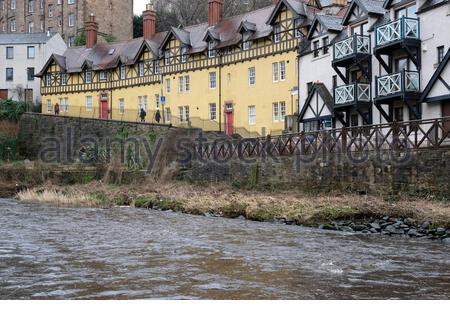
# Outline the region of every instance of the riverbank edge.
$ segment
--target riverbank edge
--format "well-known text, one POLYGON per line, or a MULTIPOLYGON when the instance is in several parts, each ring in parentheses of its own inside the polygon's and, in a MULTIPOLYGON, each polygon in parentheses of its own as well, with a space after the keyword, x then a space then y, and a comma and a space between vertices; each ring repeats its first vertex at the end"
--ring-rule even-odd
POLYGON ((450 212, 448 202, 434 200, 408 199, 392 202, 377 197, 348 194, 323 195, 304 194, 297 191, 286 191, 270 192, 246 190, 238 190, 226 185, 205 187, 183 183, 170 183, 158 185, 150 188, 146 185, 121 186, 105 184, 98 182, 57 187, 48 185, 23 190, 15 195, 20 201, 65 206, 110 208, 120 206, 127 206, 157 210, 178 212, 186 214, 249 220, 263 222, 272 222, 338 231, 368 234, 382 234, 388 236, 402 236, 450 241, 450 212))

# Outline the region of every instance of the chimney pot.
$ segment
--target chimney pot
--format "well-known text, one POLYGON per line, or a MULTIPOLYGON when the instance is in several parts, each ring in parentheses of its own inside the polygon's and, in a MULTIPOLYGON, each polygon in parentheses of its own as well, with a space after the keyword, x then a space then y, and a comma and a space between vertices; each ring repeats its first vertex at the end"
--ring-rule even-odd
POLYGON ((220 22, 222 18, 223 12, 223 10, 224 0, 208 0, 208 20, 209 26, 212 26, 220 22))
POLYGON ((143 30, 144 38, 147 39, 151 39, 156 33, 156 12, 155 10, 152 2, 150 2, 146 5, 146 9, 143 13, 143 30))
POLYGON ((85 24, 86 40, 86 47, 88 48, 92 48, 97 44, 98 30, 98 23, 96 22, 95 15, 91 13, 88 18, 88 22, 87 20, 85 24))

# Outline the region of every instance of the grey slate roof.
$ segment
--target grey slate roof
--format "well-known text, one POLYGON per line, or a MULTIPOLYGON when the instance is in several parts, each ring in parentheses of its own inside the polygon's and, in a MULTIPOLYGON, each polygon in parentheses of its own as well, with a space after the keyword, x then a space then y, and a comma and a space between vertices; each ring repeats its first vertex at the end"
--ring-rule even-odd
POLYGON ((363 7, 370 13, 384 15, 386 11, 386 9, 382 6, 384 5, 384 1, 374 0, 358 0, 363 7))
POLYGON ((321 24, 323 24, 327 29, 328 30, 335 31, 339 31, 343 30, 342 21, 342 17, 333 16, 325 15, 317 15, 316 17, 320 20, 321 24))
POLYGON ((50 34, 50 36, 46 33, 6 33, 4 34, 0 34, 0 44, 4 45, 9 44, 41 44, 45 43, 55 35, 57 33, 54 33, 50 34))

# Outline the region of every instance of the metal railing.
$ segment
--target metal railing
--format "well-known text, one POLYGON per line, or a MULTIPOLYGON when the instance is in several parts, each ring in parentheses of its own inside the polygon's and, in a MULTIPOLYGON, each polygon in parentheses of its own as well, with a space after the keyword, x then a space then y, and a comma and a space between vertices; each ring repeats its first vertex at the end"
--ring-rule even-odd
POLYGON ((420 93, 420 73, 417 71, 410 71, 404 70, 397 73, 389 74, 384 76, 376 77, 376 98, 383 97, 393 95, 401 93, 411 92, 420 93))
POLYGON ((394 21, 377 27, 375 31, 376 39, 375 45, 376 47, 385 45, 399 40, 408 39, 420 39, 420 23, 418 18, 412 18, 402 17, 394 21))
POLYGON ((240 159, 273 156, 292 156, 331 153, 348 153, 374 151, 407 151, 431 148, 450 148, 450 117, 436 119, 408 121, 348 128, 333 129, 324 131, 304 132, 296 134, 239 140, 228 138, 193 146, 197 155, 201 158, 207 160, 240 159))
POLYGON ((354 84, 339 86, 334 89, 334 101, 336 106, 360 102, 371 102, 371 84, 355 83, 354 84))
POLYGON ((371 54, 371 42, 369 36, 359 35, 356 34, 352 36, 338 42, 333 45, 334 56, 334 60, 339 60, 350 56, 356 54, 371 54))

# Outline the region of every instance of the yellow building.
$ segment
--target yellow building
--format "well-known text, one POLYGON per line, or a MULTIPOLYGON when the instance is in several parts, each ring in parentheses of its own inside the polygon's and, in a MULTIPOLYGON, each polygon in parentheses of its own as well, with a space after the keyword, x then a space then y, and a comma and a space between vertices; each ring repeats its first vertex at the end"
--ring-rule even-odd
POLYGON ((244 136, 251 136, 282 133, 286 128, 286 117, 295 114, 298 109, 296 62, 297 56, 297 46, 307 32, 314 15, 322 9, 319 1, 279 0, 274 5, 245 14, 229 18, 222 18, 223 0, 208 0, 209 10, 209 22, 204 24, 177 28, 161 33, 155 33, 156 14, 150 5, 144 13, 144 38, 110 44, 97 44, 97 25, 92 15, 86 23, 87 47, 69 48, 63 56, 53 55, 40 73, 43 108, 43 112, 55 113, 55 107, 59 109, 59 115, 75 116, 130 121, 140 121, 140 109, 146 110, 145 122, 155 122, 156 114, 161 116, 160 123, 170 123, 175 126, 192 126, 214 131, 222 131, 228 134, 238 133, 244 136))

